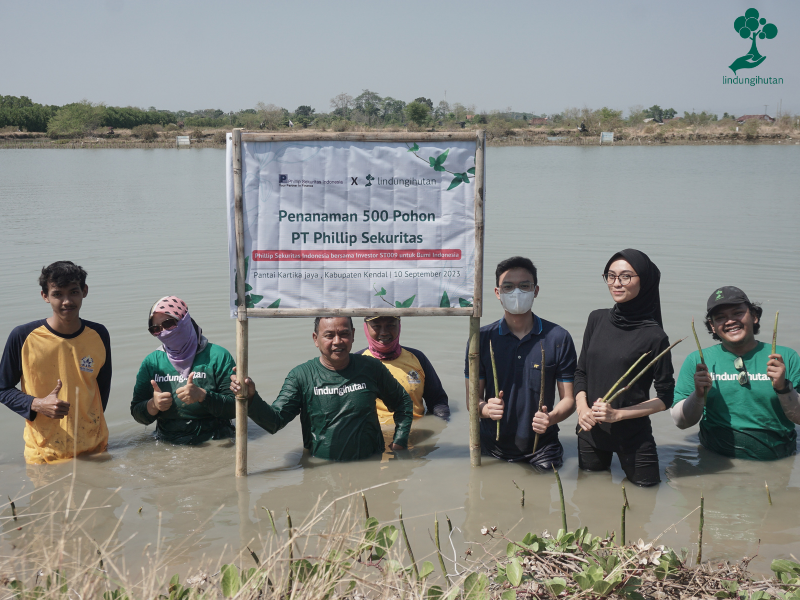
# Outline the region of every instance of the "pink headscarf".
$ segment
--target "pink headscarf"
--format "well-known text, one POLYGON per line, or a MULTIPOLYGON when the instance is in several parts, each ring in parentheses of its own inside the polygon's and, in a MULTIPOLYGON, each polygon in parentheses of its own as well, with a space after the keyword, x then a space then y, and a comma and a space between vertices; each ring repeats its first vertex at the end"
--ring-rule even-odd
POLYGON ((372 337, 367 322, 364 322, 364 331, 367 339, 370 352, 374 357, 380 360, 391 360, 399 357, 402 352, 402 348, 399 341, 401 324, 398 318, 398 336, 389 344, 384 344, 372 337))
POLYGON ((188 313, 188 308, 185 302, 175 296, 166 296, 156 302, 151 309, 150 313, 150 317, 157 312, 169 315, 174 317, 179 321, 188 313))

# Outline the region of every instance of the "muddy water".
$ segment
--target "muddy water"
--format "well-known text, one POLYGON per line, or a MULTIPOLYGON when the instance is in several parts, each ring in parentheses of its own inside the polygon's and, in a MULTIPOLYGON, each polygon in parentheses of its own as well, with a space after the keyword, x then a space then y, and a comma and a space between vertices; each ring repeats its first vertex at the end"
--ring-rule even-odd
MULTIPOLYGON (((94 539, 126 540, 127 566, 136 566, 147 543, 155 543, 160 519, 163 543, 185 549, 171 564, 179 570, 203 555, 235 554, 254 537, 269 535, 264 505, 282 515, 288 506, 298 524, 323 492, 328 498, 389 481, 387 485, 367 492, 371 513, 382 521, 395 519, 401 505, 418 560, 434 549, 429 536, 434 512, 446 512, 460 532, 455 537, 459 552, 479 538, 482 525, 519 533, 560 528, 558 494, 553 477, 485 458, 481 469, 469 468, 463 370, 467 320, 454 318, 405 319, 401 341, 427 352, 451 397, 453 417, 449 424, 430 416, 415 422, 409 452, 350 464, 331 464, 304 456, 298 422, 273 436, 250 424, 248 479, 233 477, 234 447, 228 442, 213 442, 201 447, 175 447, 152 440, 152 430, 135 423, 129 413, 130 394, 139 363, 155 346, 145 327, 149 304, 166 293, 181 296, 211 341, 234 350, 234 323, 228 317, 223 152, 216 150, 98 151, 5 150, 0 155, 0 257, 0 336, 5 337, 14 326, 49 314, 35 287, 39 268, 55 259, 70 258, 88 269, 90 290, 81 315, 107 325, 113 343, 114 379, 107 414, 111 438, 107 456, 78 461, 75 497, 95 508, 88 526, 94 539), (527 491, 524 509, 512 479, 527 491)), ((800 283, 796 272, 800 147, 734 147, 598 148, 490 148, 487 155, 486 273, 491 275, 498 260, 517 253, 531 256, 540 270, 541 292, 533 310, 569 329, 579 346, 588 312, 611 304, 599 272, 613 251, 629 246, 644 249, 661 268, 664 326, 673 339, 690 334, 690 319, 702 317, 706 296, 718 285, 738 285, 763 304, 766 316, 781 310, 780 342, 800 350, 800 283)), ((736 559, 759 552, 753 567, 766 572, 771 558, 787 557, 800 546, 800 467, 796 457, 765 464, 728 459, 698 450, 697 428, 680 432, 665 412, 653 417, 662 468, 662 484, 647 490, 628 485, 627 537, 651 539, 664 532, 662 543, 695 550, 697 512, 701 492, 706 498, 705 558, 736 559), (764 481, 769 483, 774 505, 767 504, 764 481)), ((570 528, 587 525, 598 535, 619 527, 623 475, 615 460, 611 473, 586 474, 578 471, 573 416, 561 429, 567 459, 561 472, 570 528)), ((21 511, 37 512, 49 492, 67 496, 72 464, 29 468, 22 459, 22 419, 3 408, 0 423, 0 494, 14 497, 21 511)), ((255 321, 251 326, 251 372, 265 398, 274 397, 289 369, 315 355, 309 320, 255 321)), ((5 548, 16 535, 6 506, 2 512, 5 548)), ((693 348, 691 338, 674 350, 675 369, 693 348)), ((483 322, 501 317, 499 303, 488 301, 483 322)))

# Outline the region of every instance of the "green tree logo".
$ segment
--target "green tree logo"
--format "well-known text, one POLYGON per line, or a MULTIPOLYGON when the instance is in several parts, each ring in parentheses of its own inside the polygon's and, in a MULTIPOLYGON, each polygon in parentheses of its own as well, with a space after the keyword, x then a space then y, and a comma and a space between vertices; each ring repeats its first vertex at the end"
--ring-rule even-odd
POLYGON ((767 23, 766 18, 759 18, 759 12, 756 8, 751 8, 746 11, 744 16, 739 16, 734 23, 734 28, 742 39, 751 39, 752 43, 748 54, 736 59, 729 67, 735 73, 740 69, 745 69, 754 68, 760 65, 767 57, 760 54, 757 47, 757 39, 772 39, 776 37, 779 29, 772 23, 767 23))

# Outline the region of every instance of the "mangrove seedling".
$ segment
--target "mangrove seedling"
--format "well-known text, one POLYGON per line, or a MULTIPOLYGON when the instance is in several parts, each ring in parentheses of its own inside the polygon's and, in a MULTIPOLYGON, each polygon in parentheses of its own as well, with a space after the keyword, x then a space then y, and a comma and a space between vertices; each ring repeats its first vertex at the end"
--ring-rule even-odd
POLYGON ((520 501, 521 507, 524 507, 525 497, 525 491, 521 488, 519 486, 512 478, 512 482, 515 486, 521 493, 521 496, 520 501))
POLYGON ((449 588, 450 583, 445 565, 441 551, 439 532, 439 526, 438 517, 435 512, 434 532, 435 542, 439 563, 441 569, 446 582, 449 588))
POLYGON ((627 505, 623 503, 621 511, 621 528, 620 547, 625 546, 626 541, 626 511, 627 505))
POLYGON ((701 564, 702 560, 703 529, 704 527, 704 498, 702 492, 701 494, 700 509, 699 526, 698 549, 698 553, 697 557, 696 564, 701 564))
POLYGON ((775 321, 774 325, 772 343, 772 354, 776 354, 776 349, 777 333, 778 323, 779 311, 776 311, 775 321))
POLYGON ((630 506, 627 497, 626 490, 624 485, 622 485, 622 491, 624 502, 625 507, 630 510, 630 506))
POLYGON ((273 517, 273 516, 270 510, 263 506, 262 505, 262 509, 263 509, 267 512, 272 529, 275 535, 277 536, 278 534, 275 523, 273 517))
MULTIPOLYGON (((704 357, 701 345, 697 336, 695 328, 694 320, 692 317, 692 332, 694 336, 698 350, 699 354, 700 362, 705 365, 704 357)), ((707 399, 708 390, 704 390, 703 399, 704 404, 706 403, 707 399)))
MULTIPOLYGON (((543 404, 544 393, 545 383, 545 352, 543 347, 543 343, 540 342, 541 350, 541 372, 539 396, 538 408, 538 412, 541 412, 543 404)), ((533 449, 534 455, 538 447, 539 437, 539 433, 536 433, 535 438, 533 449)))
POLYGON ((772 503, 770 491, 768 485, 766 481, 765 480, 765 485, 766 491, 768 498, 769 504, 771 507, 773 503, 772 503))
POLYGON ((608 402, 610 397, 616 390, 623 381, 632 373, 642 360, 650 354, 649 350, 641 356, 617 381, 609 390, 601 400, 604 402, 608 402))
POLYGON ((363 492, 361 492, 361 495, 364 507, 365 513, 365 518, 368 519, 370 518, 367 500, 363 492))
POLYGON ((562 524, 562 528, 564 532, 568 532, 566 514, 565 504, 563 490, 561 481, 560 476, 554 465, 553 469, 556 478, 559 492, 561 509, 562 524))
POLYGON ((11 500, 10 496, 6 496, 8 497, 12 513, 13 520, 16 521, 18 520, 16 510, 15 503, 11 500))
MULTIPOLYGON (((495 359, 492 344, 490 340, 490 353, 491 363, 493 374, 494 389, 495 393, 495 397, 498 397, 499 392, 498 379, 495 359)), ((496 441, 499 441, 500 435, 500 423, 499 419, 496 423, 496 441)))
MULTIPOLYGON (((666 353, 670 352, 673 348, 686 339, 687 338, 682 338, 670 346, 658 355, 639 372, 625 387, 619 390, 606 400, 603 401, 610 403, 618 396, 629 389, 634 383, 660 360, 666 353)), ((641 357, 637 363, 642 359, 641 357)))
POLYGON ((410 544, 407 535, 403 520, 402 513, 402 507, 400 507, 399 512, 399 521, 400 527, 407 550, 412 564, 412 568, 416 581, 420 581, 420 576, 410 544))

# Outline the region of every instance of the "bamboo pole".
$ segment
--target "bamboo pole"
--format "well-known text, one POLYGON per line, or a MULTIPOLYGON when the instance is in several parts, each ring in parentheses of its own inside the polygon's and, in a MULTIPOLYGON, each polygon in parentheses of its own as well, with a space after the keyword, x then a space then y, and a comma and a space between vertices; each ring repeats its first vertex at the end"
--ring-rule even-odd
POLYGON ((478 318, 482 316, 483 281, 484 237, 485 218, 484 199, 485 192, 484 187, 484 175, 485 161, 484 157, 485 141, 485 130, 478 130, 476 139, 475 170, 474 186, 475 184, 474 201, 475 243, 475 269, 473 303, 474 317, 478 318))
POLYGON ((469 412, 470 422, 469 431, 470 463, 473 468, 481 465, 480 419, 478 408, 480 400, 479 395, 479 342, 480 318, 470 317, 469 344, 469 412))
POLYGON ((413 308, 370 308, 341 308, 309 309, 289 308, 285 309, 253 308, 247 309, 247 318, 278 318, 311 317, 321 316, 321 311, 326 316, 350 316, 354 317, 363 316, 394 316, 399 317, 422 316, 474 316, 474 307, 457 307, 443 308, 435 307, 413 308))
POLYGON ((241 391, 236 397, 236 455, 235 473, 238 478, 247 475, 247 387, 244 380, 248 377, 248 328, 245 285, 246 281, 244 237, 242 156, 242 129, 234 129, 232 134, 233 144, 233 154, 235 233, 237 261, 237 295, 238 305, 236 327, 236 353, 237 375, 241 384, 241 391))
POLYGON ((476 131, 440 132, 318 132, 312 131, 294 134, 284 133, 244 132, 241 137, 242 141, 249 142, 309 141, 379 141, 412 142, 453 141, 474 141, 477 135, 485 134, 484 130, 476 131))
POLYGON ((475 162, 474 195, 475 247, 473 304, 469 328, 469 400, 470 424, 470 457, 471 467, 481 466, 480 444, 479 387, 479 342, 480 320, 482 313, 483 270, 484 230, 484 164, 485 130, 480 130, 471 139, 475 139, 476 145, 475 162))

